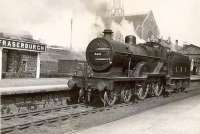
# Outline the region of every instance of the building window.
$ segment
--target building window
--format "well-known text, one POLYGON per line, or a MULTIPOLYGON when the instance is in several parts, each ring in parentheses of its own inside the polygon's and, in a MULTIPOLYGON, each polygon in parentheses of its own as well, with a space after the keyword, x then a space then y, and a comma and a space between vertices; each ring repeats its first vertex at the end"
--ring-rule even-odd
POLYGON ((175 70, 176 68, 175 72, 178 72, 178 67, 176 65, 176 67, 175 70))

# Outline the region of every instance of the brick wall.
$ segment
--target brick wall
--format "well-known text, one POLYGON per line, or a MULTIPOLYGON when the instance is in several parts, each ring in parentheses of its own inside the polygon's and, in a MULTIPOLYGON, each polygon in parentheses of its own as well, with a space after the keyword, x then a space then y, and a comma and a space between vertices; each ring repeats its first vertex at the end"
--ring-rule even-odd
POLYGON ((2 72, 6 72, 7 68, 7 50, 3 49, 2 64, 3 62, 2 67, 2 72))
POLYGON ((6 52, 4 54, 5 57, 4 58, 4 77, 9 78, 34 78, 36 76, 37 58, 37 53, 33 52, 20 51, 16 50, 6 50, 6 52), (6 59, 8 60, 5 60, 6 59))
POLYGON ((81 69, 79 68, 82 67, 84 62, 83 61, 73 60, 59 60, 58 65, 58 72, 61 73, 65 73, 72 74, 76 71, 81 69))
POLYGON ((56 73, 58 72, 58 62, 56 61, 41 61, 41 70, 40 70, 42 74, 47 73, 45 74, 56 73))

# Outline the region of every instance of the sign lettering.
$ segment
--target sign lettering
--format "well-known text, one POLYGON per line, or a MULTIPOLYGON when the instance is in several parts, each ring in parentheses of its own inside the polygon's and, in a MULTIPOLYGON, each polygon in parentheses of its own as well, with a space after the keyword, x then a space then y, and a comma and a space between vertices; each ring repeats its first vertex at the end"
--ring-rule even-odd
POLYGON ((38 43, 39 44, 33 43, 20 41, 9 39, 1 39, 0 37, 0 47, 13 49, 17 49, 28 50, 40 52, 45 52, 46 50, 46 45, 38 43))

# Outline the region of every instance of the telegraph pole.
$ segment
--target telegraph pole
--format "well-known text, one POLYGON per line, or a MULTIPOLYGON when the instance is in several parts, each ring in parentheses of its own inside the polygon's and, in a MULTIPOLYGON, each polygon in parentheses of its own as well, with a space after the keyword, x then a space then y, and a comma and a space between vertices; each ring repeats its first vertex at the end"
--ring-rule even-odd
POLYGON ((73 26, 73 19, 71 17, 70 24, 70 50, 72 50, 72 38, 73 26))

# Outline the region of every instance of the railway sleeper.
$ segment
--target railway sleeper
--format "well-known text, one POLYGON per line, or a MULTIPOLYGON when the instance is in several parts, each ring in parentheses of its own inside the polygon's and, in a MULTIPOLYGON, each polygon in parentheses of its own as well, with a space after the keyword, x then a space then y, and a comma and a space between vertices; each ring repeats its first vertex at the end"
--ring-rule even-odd
POLYGON ((1 98, 1 102, 2 102, 0 106, 1 111, 1 115, 9 115, 19 113, 29 112, 38 110, 46 108, 49 108, 57 106, 65 106, 71 103, 71 97, 69 96, 60 95, 54 96, 50 94, 45 94, 43 95, 38 95, 31 97, 30 97, 27 95, 18 95, 4 96, 1 98))

